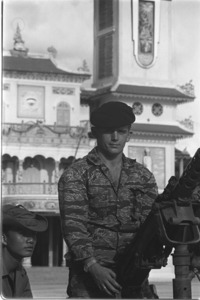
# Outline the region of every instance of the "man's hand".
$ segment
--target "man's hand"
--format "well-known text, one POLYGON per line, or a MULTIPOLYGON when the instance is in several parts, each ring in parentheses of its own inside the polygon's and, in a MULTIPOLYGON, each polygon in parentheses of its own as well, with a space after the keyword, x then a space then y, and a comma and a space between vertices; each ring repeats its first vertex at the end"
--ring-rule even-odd
POLYGON ((116 278, 116 274, 111 269, 104 267, 97 263, 95 263, 90 267, 88 271, 91 275, 96 283, 99 289, 105 293, 106 293, 112 296, 119 293, 121 290, 121 286, 117 283, 116 278))

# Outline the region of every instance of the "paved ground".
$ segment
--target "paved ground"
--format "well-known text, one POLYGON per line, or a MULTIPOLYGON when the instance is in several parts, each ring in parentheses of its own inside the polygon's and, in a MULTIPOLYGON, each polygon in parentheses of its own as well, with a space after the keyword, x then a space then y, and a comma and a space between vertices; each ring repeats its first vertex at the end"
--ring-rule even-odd
MULTIPOLYGON (((63 267, 41 267, 43 268, 37 267, 33 267, 27 269, 32 288, 33 294, 35 299, 45 298, 46 299, 66 299, 66 289, 68 277, 68 269, 63 267)), ((154 283, 156 284, 158 294, 160 299, 173 299, 172 280, 167 279, 165 282, 162 277, 161 281, 157 279, 154 283)), ((192 283, 192 299, 200 299, 200 282, 195 279, 192 283)))

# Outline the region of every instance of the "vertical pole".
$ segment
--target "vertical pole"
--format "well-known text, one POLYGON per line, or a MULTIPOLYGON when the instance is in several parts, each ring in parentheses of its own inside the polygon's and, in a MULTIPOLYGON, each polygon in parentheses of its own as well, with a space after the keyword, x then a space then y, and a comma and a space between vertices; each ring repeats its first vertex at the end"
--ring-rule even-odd
POLYGON ((52 217, 50 217, 49 220, 49 267, 52 267, 53 265, 53 230, 52 217))
POLYGON ((192 298, 191 285, 191 279, 189 279, 190 256, 187 245, 177 245, 175 248, 174 254, 172 254, 173 258, 173 262, 175 269, 175 279, 173 279, 173 298, 176 299, 190 299, 192 298))

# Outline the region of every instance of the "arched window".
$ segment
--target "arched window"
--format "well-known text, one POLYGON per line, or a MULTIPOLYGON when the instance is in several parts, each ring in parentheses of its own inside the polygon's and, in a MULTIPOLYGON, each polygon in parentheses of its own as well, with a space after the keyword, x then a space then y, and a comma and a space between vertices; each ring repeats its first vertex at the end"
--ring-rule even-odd
POLYGON ((57 125, 64 126, 70 126, 70 106, 65 102, 60 102, 57 107, 57 125))
POLYGON ((37 160, 33 158, 28 157, 26 158, 25 159, 23 165, 23 182, 28 183, 38 183, 40 182, 41 172, 40 170, 41 168, 39 163, 38 160, 37 160))

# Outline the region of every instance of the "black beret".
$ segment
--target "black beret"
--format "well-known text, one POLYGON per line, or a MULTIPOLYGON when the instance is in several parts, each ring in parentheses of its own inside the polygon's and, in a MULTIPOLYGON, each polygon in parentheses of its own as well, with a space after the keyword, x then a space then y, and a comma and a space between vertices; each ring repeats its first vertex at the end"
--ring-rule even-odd
POLYGON ((13 228, 18 227, 23 227, 36 232, 41 232, 46 230, 48 226, 48 222, 47 219, 40 215, 33 212, 29 211, 24 207, 21 205, 14 205, 8 204, 3 206, 3 215, 2 213, 3 221, 3 226, 12 226, 13 228))
POLYGON ((122 102, 116 102, 112 101, 114 102, 109 102, 104 104, 94 111, 92 113, 90 119, 91 124, 96 127, 101 128, 117 128, 132 124, 135 120, 135 116, 131 107, 126 104, 122 102))

